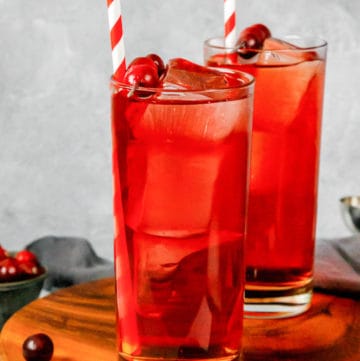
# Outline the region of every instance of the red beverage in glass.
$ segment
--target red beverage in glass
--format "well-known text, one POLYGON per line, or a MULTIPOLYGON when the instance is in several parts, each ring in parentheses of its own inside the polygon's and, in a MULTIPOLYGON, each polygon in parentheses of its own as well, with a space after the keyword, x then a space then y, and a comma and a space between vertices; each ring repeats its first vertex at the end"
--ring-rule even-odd
POLYGON ((312 293, 312 274, 313 270, 320 140, 326 51, 326 43, 312 46, 305 39, 289 38, 287 43, 273 39, 266 40, 262 50, 254 51, 254 56, 246 59, 239 55, 235 63, 224 53, 209 46, 205 55, 208 66, 224 66, 245 71, 253 75, 256 80, 255 90, 251 164, 251 173, 246 248, 246 303, 245 308, 247 316, 282 317, 303 312, 309 307, 312 293))
POLYGON ((186 61, 173 60, 161 87, 154 89, 140 88, 129 97, 129 86, 112 81, 112 116, 115 228, 115 262, 116 268, 118 349, 120 357, 130 360, 141 358, 184 359, 232 359, 239 356, 242 331, 244 276, 243 245, 248 178, 249 134, 252 105, 252 77, 227 70, 230 86, 224 79, 224 73, 197 66, 194 71, 186 61))

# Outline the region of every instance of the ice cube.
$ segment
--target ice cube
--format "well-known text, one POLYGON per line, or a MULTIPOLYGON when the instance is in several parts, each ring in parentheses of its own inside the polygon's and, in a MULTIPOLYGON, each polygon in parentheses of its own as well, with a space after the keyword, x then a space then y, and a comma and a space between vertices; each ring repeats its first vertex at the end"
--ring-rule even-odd
POLYGON ((177 58, 169 60, 167 72, 163 80, 163 88, 174 88, 198 90, 215 89, 222 89, 227 88, 230 86, 235 86, 237 82, 234 77, 227 73, 223 73, 217 70, 208 68, 194 63, 182 58, 177 58))
POLYGON ((168 144, 170 145, 154 146, 149 146, 145 150, 134 145, 129 151, 128 164, 132 164, 128 171, 128 205, 126 219, 127 224, 134 230, 160 236, 185 237, 194 234, 204 233, 208 227, 211 214, 214 185, 218 174, 219 164, 222 158, 222 154, 205 150, 200 154, 193 154, 179 145, 168 144), (146 150, 145 158, 136 153, 146 150), (142 169, 142 174, 139 174, 139 169, 142 169))
POLYGON ((256 82, 256 91, 254 103, 254 129, 261 131, 278 131, 281 127, 290 125, 296 117, 301 105, 302 100, 306 95, 311 83, 318 76, 320 76, 323 70, 323 61, 319 60, 303 61, 294 64, 282 66, 272 66, 260 67, 257 69, 256 82))
POLYGON ((190 255, 199 251, 207 248, 208 242, 207 237, 198 237, 186 240, 154 236, 149 234, 139 233, 134 233, 133 243, 134 257, 134 269, 136 304, 137 312, 146 317, 151 318, 159 318, 169 307, 169 302, 173 293, 173 283, 181 263, 190 255))
POLYGON ((267 38, 264 42, 262 52, 258 55, 257 63, 261 65, 293 65, 304 61, 313 60, 317 58, 315 51, 302 51, 305 50, 297 46, 286 41, 274 38, 267 38))
POLYGON ((287 50, 296 49, 298 48, 294 45, 286 41, 271 37, 270 38, 266 38, 263 45, 263 50, 287 50))
POLYGON ((241 100, 222 102, 209 102, 202 104, 196 104, 195 100, 192 104, 149 104, 142 118, 136 123, 134 123, 132 131, 136 139, 143 140, 153 139, 154 140, 171 142, 182 140, 188 140, 202 142, 215 142, 222 141, 233 132, 246 131, 248 126, 249 118, 251 113, 250 102, 246 99, 239 99, 241 100))
POLYGON ((154 235, 142 233, 134 233, 133 241, 135 253, 144 272, 146 272, 149 278, 154 281, 165 281, 175 272, 180 263, 184 258, 192 253, 208 248, 208 239, 207 235, 203 236, 199 236, 186 240, 173 238, 161 237, 154 235))
POLYGON ((217 70, 211 70, 183 59, 174 59, 170 61, 168 71, 163 84, 164 88, 173 89, 177 87, 189 89, 196 88, 199 92, 160 92, 154 102, 148 104, 141 112, 142 117, 135 116, 136 122, 131 121, 132 132, 135 138, 143 140, 150 139, 159 139, 169 141, 173 141, 181 139, 190 139, 200 141, 207 140, 214 141, 223 140, 234 131, 246 130, 250 113, 250 100, 242 98, 244 92, 233 89, 234 94, 230 94, 228 90, 229 83, 235 82, 236 86, 244 83, 244 79, 238 78, 237 75, 226 77, 217 70), (206 91, 208 87, 212 88, 217 87, 227 89, 216 94, 206 91))

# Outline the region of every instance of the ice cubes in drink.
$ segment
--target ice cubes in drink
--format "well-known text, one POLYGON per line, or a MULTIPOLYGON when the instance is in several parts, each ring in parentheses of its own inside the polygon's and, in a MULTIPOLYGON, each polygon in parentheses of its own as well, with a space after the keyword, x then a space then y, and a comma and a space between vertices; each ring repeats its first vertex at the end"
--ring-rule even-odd
POLYGON ((195 90, 220 89, 224 89, 230 86, 239 86, 239 81, 235 79, 237 77, 229 72, 225 73, 215 69, 211 69, 191 62, 182 58, 177 58, 169 60, 167 71, 163 81, 163 88, 169 88, 195 90))
MULTIPOLYGON (((149 101, 141 118, 131 125, 132 140, 127 149, 127 182, 128 194, 126 222, 133 230, 161 236, 185 237, 190 234, 198 234, 204 232, 208 227, 213 205, 215 185, 229 145, 237 134, 247 134, 250 109, 250 103, 247 98, 224 101, 193 98, 197 94, 186 92, 188 98, 184 101, 182 92, 176 92, 165 99, 157 98, 149 101)), ((176 59, 170 62, 164 86, 170 77, 179 84, 188 83, 189 88, 201 86, 206 87, 226 87, 226 80, 222 73, 194 64, 183 59, 176 59), (205 79, 209 79, 204 86, 205 79)))
POLYGON ((259 65, 276 66, 292 65, 300 63, 306 61, 316 60, 317 56, 316 52, 310 50, 305 52, 304 49, 286 41, 274 38, 267 38, 264 42, 262 51, 260 53, 257 62, 259 65))
POLYGON ((238 101, 204 103, 198 104, 164 104, 148 105, 144 114, 132 128, 132 132, 135 138, 141 141, 147 141, 151 140, 171 142, 178 141, 216 142, 225 140, 232 132, 245 131, 247 126, 246 118, 250 110, 250 106, 247 100, 236 100, 238 101))
POLYGON ((227 73, 201 66, 184 59, 178 58, 169 61, 167 72, 162 84, 163 90, 152 103, 148 104, 142 118, 132 123, 132 131, 135 138, 141 140, 157 139, 161 141, 172 142, 186 139, 200 141, 218 141, 223 140, 234 131, 245 130, 247 123, 246 118, 250 111, 248 101, 239 99, 239 94, 229 94, 228 86, 240 88, 247 80, 236 73, 228 72, 227 73), (214 89, 220 89, 215 95, 214 89), (229 95, 233 95, 233 99, 228 99, 229 95))
MULTIPOLYGON (((266 51, 259 58, 257 63, 256 86, 256 96, 254 102, 254 118, 257 119, 256 126, 256 130, 269 132, 276 132, 280 129, 284 129, 284 126, 289 126, 297 116, 297 114, 311 84, 322 71, 323 61, 309 57, 307 52, 300 52, 299 49, 285 48, 283 43, 279 43, 282 47, 279 51, 273 52, 272 50, 266 51)), ((267 39, 264 45, 273 49, 277 48, 274 44, 274 39, 269 40, 273 46, 266 45, 267 39)))

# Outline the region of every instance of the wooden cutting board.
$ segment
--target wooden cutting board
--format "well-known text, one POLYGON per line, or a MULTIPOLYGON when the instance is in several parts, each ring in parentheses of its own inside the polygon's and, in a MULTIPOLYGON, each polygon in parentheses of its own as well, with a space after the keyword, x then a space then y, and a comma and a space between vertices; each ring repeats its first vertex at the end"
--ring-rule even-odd
MULTIPOLYGON (((0 335, 1 361, 23 361, 21 347, 25 337, 38 332, 45 332, 53 339, 55 346, 53 361, 117 361, 115 346, 114 280, 109 278, 62 289, 44 298, 38 299, 17 312, 5 325, 0 335)), ((246 319, 243 343, 244 347, 244 361, 360 361, 360 301, 355 299, 315 293, 311 309, 303 315, 291 318, 278 320, 262 320, 246 319)))

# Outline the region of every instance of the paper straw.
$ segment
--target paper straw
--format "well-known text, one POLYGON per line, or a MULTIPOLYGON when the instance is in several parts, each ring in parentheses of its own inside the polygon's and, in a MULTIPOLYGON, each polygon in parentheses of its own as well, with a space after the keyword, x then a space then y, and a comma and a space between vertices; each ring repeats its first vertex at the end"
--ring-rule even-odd
POLYGON ((224 0, 224 31, 225 47, 229 48, 233 48, 235 46, 236 42, 236 0, 224 0))
POLYGON ((121 81, 126 71, 125 52, 123 34, 122 17, 120 0, 107 0, 108 16, 110 35, 112 54, 113 73, 115 78, 121 81))

